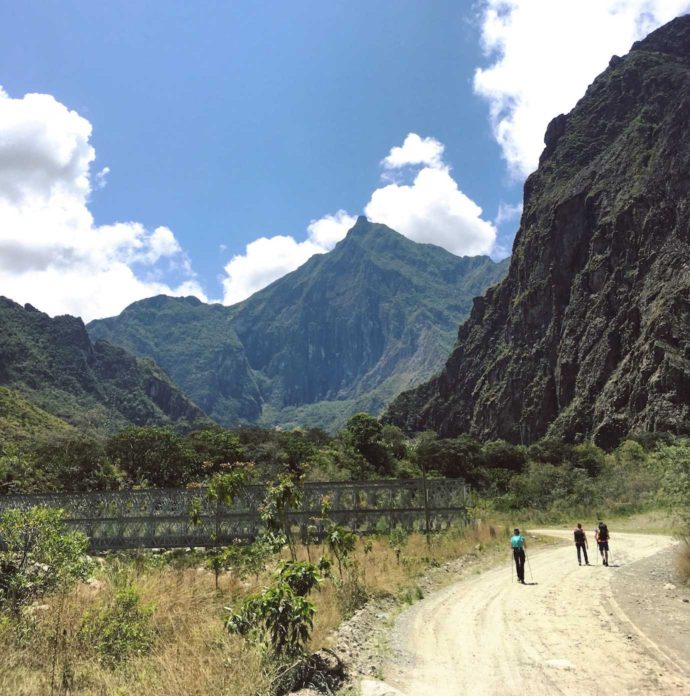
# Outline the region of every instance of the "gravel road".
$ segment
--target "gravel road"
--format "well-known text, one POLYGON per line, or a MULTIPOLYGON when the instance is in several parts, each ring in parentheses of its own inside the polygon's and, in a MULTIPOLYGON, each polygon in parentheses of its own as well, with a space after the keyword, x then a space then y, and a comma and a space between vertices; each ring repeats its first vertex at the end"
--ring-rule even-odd
MULTIPOLYGON (((518 585, 507 559, 504 565, 453 585, 426 598, 400 615, 393 629, 392 655, 384 667, 385 683, 372 681, 362 685, 363 696, 401 692, 406 696, 438 696, 526 694, 530 696, 564 694, 690 694, 690 608, 687 591, 673 586, 658 567, 669 568, 673 540, 666 536, 616 533, 612 528, 613 566, 578 566, 573 544, 528 552, 527 586, 518 585)), ((538 530, 542 533, 570 539, 571 531, 538 530)), ((592 547, 590 560, 594 564, 596 553, 592 547)))

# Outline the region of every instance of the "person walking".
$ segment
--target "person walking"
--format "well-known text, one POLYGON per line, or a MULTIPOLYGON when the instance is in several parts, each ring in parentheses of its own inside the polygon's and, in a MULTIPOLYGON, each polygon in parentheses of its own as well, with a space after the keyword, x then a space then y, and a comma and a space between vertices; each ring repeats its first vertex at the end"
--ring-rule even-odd
POLYGON ((609 543, 610 535, 606 524, 603 521, 599 521, 596 533, 596 539, 600 555, 604 566, 609 566, 609 543))
POLYGON ((511 544, 518 580, 521 584, 525 584, 524 574, 525 570, 525 538, 520 533, 519 529, 515 527, 513 536, 511 538, 511 544))
POLYGON ((588 558, 587 550, 588 544, 586 534, 580 523, 579 522, 574 530, 574 539, 577 551, 578 563, 582 566, 581 553, 584 554, 584 560, 586 565, 590 565, 588 558))

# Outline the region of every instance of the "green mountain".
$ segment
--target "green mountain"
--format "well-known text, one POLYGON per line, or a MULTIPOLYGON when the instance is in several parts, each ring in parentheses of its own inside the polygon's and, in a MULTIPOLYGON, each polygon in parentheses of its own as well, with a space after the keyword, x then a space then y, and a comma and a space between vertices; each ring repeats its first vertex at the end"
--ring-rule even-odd
POLYGON ((433 429, 446 437, 468 432, 484 438, 530 443, 545 435, 574 441, 591 436, 601 447, 613 447, 631 431, 665 431, 690 434, 690 138, 690 17, 684 15, 635 43, 627 57, 615 57, 569 114, 556 117, 548 127, 539 166, 525 184, 523 214, 506 280, 476 300, 470 317, 460 329, 459 340, 440 375, 415 390, 402 394, 391 406, 385 419, 409 430, 433 429))
POLYGON ((107 340, 139 355, 151 357, 213 418, 222 424, 257 423, 262 425, 340 427, 353 412, 364 410, 379 414, 387 402, 401 390, 419 383, 439 370, 455 341, 458 323, 468 315, 473 298, 504 277, 508 262, 495 263, 488 257, 458 257, 438 247, 413 242, 385 226, 361 219, 331 253, 311 257, 303 266, 233 307, 206 305, 193 298, 156 297, 132 304, 116 317, 89 323, 91 337, 107 340))
POLYGON ((43 427, 52 430, 69 429, 70 425, 86 431, 111 432, 127 424, 146 425, 173 425, 182 428, 208 423, 208 417, 173 384, 165 373, 151 361, 135 357, 123 349, 102 341, 92 343, 82 320, 69 316, 50 317, 29 305, 23 306, 0 296, 0 384, 6 388, 0 392, 0 425, 6 438, 43 427))

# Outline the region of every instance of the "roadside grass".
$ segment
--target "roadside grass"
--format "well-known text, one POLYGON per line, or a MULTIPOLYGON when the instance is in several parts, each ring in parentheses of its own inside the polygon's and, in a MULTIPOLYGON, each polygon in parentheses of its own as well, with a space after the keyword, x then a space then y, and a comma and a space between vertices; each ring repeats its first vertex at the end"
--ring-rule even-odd
MULTIPOLYGON (((256 576, 240 579, 229 573, 221 575, 217 593, 213 573, 202 566, 202 556, 196 552, 160 555, 140 552, 129 554, 113 554, 103 559, 94 579, 62 597, 56 596, 34 608, 18 628, 0 617, 0 695, 35 696, 48 694, 111 695, 124 696, 184 694, 189 695, 251 696, 268 693, 272 667, 262 659, 262 650, 227 632, 224 626, 225 609, 268 583, 275 561, 256 576), (150 618, 155 636, 150 653, 134 655, 114 668, 105 663, 95 644, 84 639, 83 623, 107 607, 123 586, 135 588, 142 606, 154 607, 150 618)), ((315 650, 328 645, 332 632, 367 596, 390 595, 415 601, 421 594, 417 582, 428 570, 469 553, 481 555, 505 546, 505 530, 483 524, 456 527, 431 537, 429 547, 423 534, 409 534, 398 555, 386 535, 358 540, 353 558, 364 594, 326 580, 312 597, 317 609, 309 649, 315 650)), ((299 555, 306 559, 306 548, 299 547, 299 555)), ((312 559, 323 549, 311 548, 312 559)))
POLYGON ((120 667, 112 669, 103 664, 93 646, 79 639, 85 613, 103 607, 113 596, 116 586, 106 568, 97 590, 83 585, 63 599, 55 597, 32 614, 19 636, 12 626, 5 625, 0 632, 0 693, 21 695, 56 694, 150 694, 154 696, 173 694, 201 695, 210 693, 244 696, 260 693, 267 683, 258 651, 225 631, 222 619, 223 605, 229 598, 225 587, 220 594, 215 594, 212 574, 193 570, 159 569, 143 571, 134 581, 143 603, 154 605, 153 624, 157 634, 152 653, 134 657, 120 667))

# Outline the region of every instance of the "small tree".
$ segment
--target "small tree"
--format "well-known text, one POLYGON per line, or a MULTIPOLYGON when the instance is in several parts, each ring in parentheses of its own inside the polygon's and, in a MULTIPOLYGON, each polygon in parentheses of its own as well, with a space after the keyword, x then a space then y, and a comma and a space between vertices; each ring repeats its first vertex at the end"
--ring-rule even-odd
MULTIPOLYGON (((243 489, 247 478, 247 469, 238 469, 231 472, 215 474, 210 480, 206 494, 207 501, 215 504, 215 525, 213 537, 216 542, 220 538, 221 528, 221 510, 223 506, 231 506, 239 492, 243 489)), ((221 571, 227 567, 230 556, 227 549, 220 548, 213 551, 208 560, 208 565, 214 573, 216 590, 219 590, 219 576, 221 571)), ((198 526, 202 521, 203 504, 201 497, 195 497, 190 500, 188 512, 190 521, 193 526, 198 526)))
POLYGON ((66 591, 77 581, 87 579, 93 565, 86 555, 88 540, 83 534, 76 532, 67 532, 63 520, 63 510, 33 507, 27 510, 9 509, 0 517, 0 536, 6 548, 0 552, 0 608, 9 611, 17 617, 22 608, 37 599, 54 591, 66 591))
POLYGON ((319 584, 320 578, 316 565, 305 562, 288 561, 280 565, 277 571, 275 584, 263 592, 248 597, 237 612, 231 613, 227 620, 226 627, 228 631, 244 636, 261 643, 271 651, 278 659, 286 659, 303 655, 313 627, 314 605, 305 597, 319 584))
POLYGON ((185 443, 190 452, 194 473, 198 476, 218 472, 224 464, 232 464, 242 461, 245 457, 244 449, 237 434, 223 428, 217 427, 193 432, 186 436, 185 443))
POLYGON ((389 543, 395 554, 397 564, 400 565, 400 557, 403 549, 407 543, 408 534, 402 527, 398 526, 390 531, 389 536, 389 543))
POLYGON ((292 537, 288 513, 290 509, 296 509, 300 506, 302 498, 301 477, 286 475, 281 475, 276 483, 268 487, 265 500, 261 508, 261 517, 266 527, 266 538, 275 539, 284 538, 289 547, 292 560, 296 560, 296 551, 294 541, 292 537))
POLYGON ((356 538, 354 533, 347 528, 329 521, 325 534, 325 542, 330 552, 336 559, 338 566, 339 575, 342 581, 343 571, 343 567, 348 557, 355 549, 356 538))

